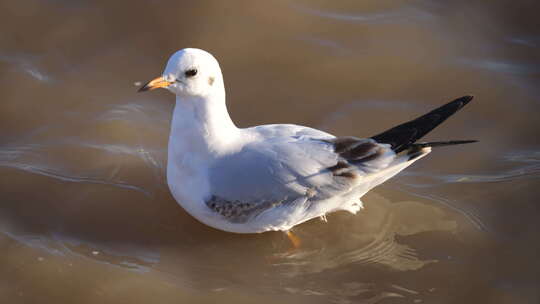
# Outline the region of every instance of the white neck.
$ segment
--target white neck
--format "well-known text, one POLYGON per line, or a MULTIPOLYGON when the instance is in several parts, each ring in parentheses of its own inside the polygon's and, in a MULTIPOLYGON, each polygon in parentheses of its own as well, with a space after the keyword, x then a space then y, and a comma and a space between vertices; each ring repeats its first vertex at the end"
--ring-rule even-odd
POLYGON ((197 153, 202 159, 215 157, 224 154, 235 140, 238 138, 239 129, 233 123, 228 113, 225 102, 225 92, 217 89, 215 93, 205 98, 199 97, 193 97, 177 96, 176 105, 174 109, 169 142, 169 159, 178 159, 179 154, 190 152, 197 153))

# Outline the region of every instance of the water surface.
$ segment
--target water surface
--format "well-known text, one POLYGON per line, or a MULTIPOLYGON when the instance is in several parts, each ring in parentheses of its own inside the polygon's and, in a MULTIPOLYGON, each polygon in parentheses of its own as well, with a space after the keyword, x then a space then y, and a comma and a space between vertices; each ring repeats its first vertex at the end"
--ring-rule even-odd
POLYGON ((300 0, 266 1, 31 1, 2 3, 0 13, 5 26, 0 36, 1 120, 0 137, 0 298, 9 303, 259 303, 533 303, 540 301, 538 253, 540 164, 539 140, 540 30, 535 2, 479 1, 312 1, 300 0), (242 127, 268 123, 298 123, 340 135, 370 136, 462 95, 475 94, 473 103, 428 136, 427 140, 480 139, 478 144, 438 150, 363 198, 365 209, 356 216, 340 212, 328 216, 328 224, 315 219, 294 229, 303 242, 302 250, 291 252, 289 243, 282 233, 243 235, 225 233, 203 226, 183 211, 172 198, 165 183, 166 153, 173 96, 164 91, 136 94, 137 84, 159 75, 170 54, 183 47, 199 47, 214 53, 221 63, 227 87, 228 105, 233 119, 242 127))

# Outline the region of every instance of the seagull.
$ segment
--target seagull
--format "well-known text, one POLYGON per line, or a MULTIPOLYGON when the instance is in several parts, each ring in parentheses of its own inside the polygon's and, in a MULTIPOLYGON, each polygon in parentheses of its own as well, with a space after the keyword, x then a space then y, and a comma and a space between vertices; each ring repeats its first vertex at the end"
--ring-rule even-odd
POLYGON ((473 96, 464 96, 448 103, 420 117, 368 138, 359 138, 351 136, 340 137, 312 128, 291 124, 272 124, 239 129, 231 119, 227 111, 223 76, 218 61, 209 53, 201 49, 187 48, 176 52, 170 57, 162 75, 143 85, 138 92, 164 88, 176 95, 176 102, 173 113, 168 148, 167 183, 174 198, 188 213, 201 222, 216 229, 236 233, 260 233, 268 231, 284 231, 295 247, 301 246, 299 238, 290 231, 292 227, 317 217, 325 221, 327 214, 338 211, 346 211, 355 214, 364 207, 359 199, 371 189, 384 182, 429 153, 433 147, 470 143, 476 140, 459 140, 432 142, 416 142, 472 100, 473 96))

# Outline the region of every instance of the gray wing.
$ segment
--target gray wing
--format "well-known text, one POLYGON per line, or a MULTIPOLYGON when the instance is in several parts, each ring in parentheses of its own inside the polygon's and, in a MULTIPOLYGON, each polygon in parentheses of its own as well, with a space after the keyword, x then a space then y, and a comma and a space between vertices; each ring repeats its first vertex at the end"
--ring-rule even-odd
POLYGON ((209 170, 210 194, 206 202, 209 208, 229 219, 232 222, 244 222, 268 209, 287 205, 300 200, 314 202, 350 191, 359 181, 360 177, 387 166, 395 155, 386 145, 377 144, 373 139, 343 138, 315 137, 309 135, 280 136, 246 145, 240 152, 222 158, 209 170))
POLYGON ((475 142, 470 140, 423 143, 413 144, 419 139, 428 133, 472 100, 472 96, 464 96, 442 106, 418 118, 395 127, 369 139, 361 139, 353 137, 336 137, 318 130, 294 125, 271 125, 252 128, 253 132, 265 139, 247 146, 241 151, 218 162, 210 172, 211 194, 207 201, 209 207, 219 213, 234 220, 243 221, 267 209, 289 204, 300 199, 307 201, 319 201, 334 195, 342 194, 359 185, 363 178, 373 178, 372 185, 380 183, 399 171, 387 172, 381 170, 392 166, 395 159, 398 166, 425 154, 420 148, 425 147, 442 146, 475 142), (396 160, 396 152, 406 151, 407 156, 396 160))

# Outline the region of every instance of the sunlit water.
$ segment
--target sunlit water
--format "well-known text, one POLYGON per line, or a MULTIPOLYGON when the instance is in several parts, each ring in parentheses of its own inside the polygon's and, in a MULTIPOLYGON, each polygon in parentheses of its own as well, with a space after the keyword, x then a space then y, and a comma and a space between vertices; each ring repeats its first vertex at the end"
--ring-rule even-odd
POLYGON ((538 253, 540 164, 539 133, 540 30, 534 2, 509 5, 504 1, 341 1, 154 1, 134 2, 36 1, 2 3, 4 28, 0 37, 1 99, 0 191, 0 298, 7 303, 269 303, 539 303, 538 253), (340 135, 370 136, 464 94, 475 94, 475 100, 427 139, 480 139, 478 144, 440 149, 363 198, 366 209, 357 215, 339 213, 328 216, 328 224, 315 219, 294 229, 303 242, 301 250, 291 252, 288 240, 280 233, 237 235, 216 231, 197 222, 182 210, 170 195, 165 182, 166 152, 173 96, 164 91, 137 95, 137 84, 159 75, 170 53, 187 46, 206 48, 220 60, 226 80, 229 110, 239 126, 282 122, 308 125, 340 135))

